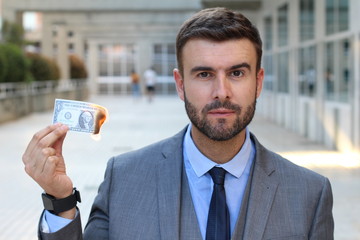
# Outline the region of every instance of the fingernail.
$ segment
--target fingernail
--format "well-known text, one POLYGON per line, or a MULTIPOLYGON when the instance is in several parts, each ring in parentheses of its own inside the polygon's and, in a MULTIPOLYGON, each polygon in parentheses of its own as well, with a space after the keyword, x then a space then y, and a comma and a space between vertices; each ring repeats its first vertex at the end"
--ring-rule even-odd
POLYGON ((69 128, 67 125, 63 124, 62 123, 61 129, 66 130, 66 132, 69 128))

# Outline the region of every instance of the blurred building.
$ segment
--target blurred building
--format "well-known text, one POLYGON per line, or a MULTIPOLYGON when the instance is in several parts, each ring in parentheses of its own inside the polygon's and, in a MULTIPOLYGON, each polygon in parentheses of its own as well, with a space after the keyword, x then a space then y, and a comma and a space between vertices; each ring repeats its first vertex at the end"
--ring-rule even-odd
POLYGON ((315 141, 323 143, 330 147, 344 151, 360 150, 360 57, 360 0, 265 0, 262 4, 258 17, 257 26, 261 29, 264 46, 263 64, 266 74, 263 94, 259 102, 259 111, 266 117, 315 141))
POLYGON ((257 25, 262 35, 264 52, 262 62, 266 74, 263 93, 258 105, 258 112, 266 117, 315 141, 324 143, 330 147, 345 151, 360 150, 360 23, 360 17, 357 13, 360 9, 360 1, 356 0, 173 0, 134 0, 130 1, 120 0, 104 0, 100 1, 90 0, 64 1, 46 0, 2 0, 3 18, 12 21, 23 22, 23 13, 34 12, 40 28, 27 31, 28 38, 37 43, 35 49, 51 57, 57 58, 65 77, 68 70, 67 54, 73 53, 86 60, 89 69, 92 92, 115 92, 114 83, 128 82, 130 73, 133 69, 141 75, 149 66, 154 66, 158 74, 160 82, 172 82, 172 70, 176 66, 175 51, 175 37, 182 22, 199 9, 207 7, 223 6, 241 11, 257 25))

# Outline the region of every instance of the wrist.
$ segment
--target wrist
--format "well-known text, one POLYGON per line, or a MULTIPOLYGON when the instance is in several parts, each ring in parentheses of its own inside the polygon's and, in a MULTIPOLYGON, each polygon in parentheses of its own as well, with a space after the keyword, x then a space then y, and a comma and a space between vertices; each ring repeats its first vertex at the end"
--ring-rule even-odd
POLYGON ((43 192, 42 196, 44 207, 45 209, 54 214, 58 215, 61 213, 69 212, 70 213, 74 213, 77 202, 81 202, 81 199, 79 191, 78 191, 74 188, 71 194, 63 198, 57 198, 51 195, 44 193, 43 192))
POLYGON ((70 219, 74 219, 76 215, 76 207, 73 208, 67 211, 59 213, 58 216, 64 218, 70 219))

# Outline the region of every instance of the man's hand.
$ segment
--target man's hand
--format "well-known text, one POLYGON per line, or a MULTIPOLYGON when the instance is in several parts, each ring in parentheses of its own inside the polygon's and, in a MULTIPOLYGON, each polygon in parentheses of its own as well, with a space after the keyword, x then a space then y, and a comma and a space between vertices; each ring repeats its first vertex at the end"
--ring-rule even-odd
MULTIPOLYGON (((65 198, 72 194, 73 190, 73 184, 70 178, 66 174, 66 168, 63 156, 62 155, 62 147, 68 128, 67 126, 59 123, 51 125, 40 131, 35 134, 29 144, 22 158, 25 168, 26 173, 30 176, 43 188, 46 193, 58 198, 65 198)), ((73 209, 58 215, 69 218, 74 218, 75 209, 73 209)))

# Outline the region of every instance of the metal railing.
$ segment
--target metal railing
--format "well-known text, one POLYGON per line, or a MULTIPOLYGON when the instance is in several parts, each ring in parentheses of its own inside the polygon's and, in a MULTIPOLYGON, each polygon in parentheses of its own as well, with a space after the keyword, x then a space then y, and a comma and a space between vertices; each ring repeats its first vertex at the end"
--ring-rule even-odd
POLYGON ((0 99, 3 99, 11 97, 33 95, 41 93, 46 93, 60 91, 75 89, 83 86, 87 84, 87 81, 84 79, 79 79, 73 80, 57 80, 41 81, 37 81, 29 83, 0 83, 0 99))

